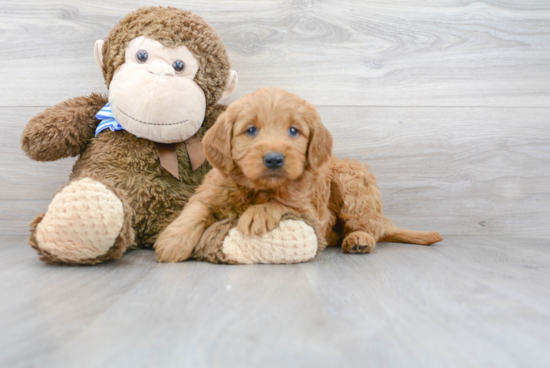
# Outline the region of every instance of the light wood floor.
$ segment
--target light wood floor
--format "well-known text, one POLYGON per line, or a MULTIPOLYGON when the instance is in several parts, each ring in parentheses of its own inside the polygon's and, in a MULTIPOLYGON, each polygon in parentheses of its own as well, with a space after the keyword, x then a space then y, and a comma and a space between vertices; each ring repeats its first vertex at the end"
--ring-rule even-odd
POLYGON ((329 249, 309 264, 230 266, 194 262, 172 265, 154 263, 153 251, 133 251, 117 262, 93 267, 58 267, 41 264, 23 236, 2 236, 0 251, 0 367, 9 367, 378 367, 550 367, 550 241, 533 239, 451 236, 433 247, 381 243, 371 255, 345 255, 337 249, 329 249))

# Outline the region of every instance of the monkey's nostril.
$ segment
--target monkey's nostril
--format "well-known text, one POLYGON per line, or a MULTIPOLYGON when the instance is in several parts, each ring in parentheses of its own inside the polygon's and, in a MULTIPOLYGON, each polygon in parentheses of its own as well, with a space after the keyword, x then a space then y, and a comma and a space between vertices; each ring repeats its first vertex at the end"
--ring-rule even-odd
POLYGON ((269 152, 263 157, 264 165, 271 169, 276 169, 282 167, 284 163, 285 159, 284 155, 282 153, 278 152, 269 152))

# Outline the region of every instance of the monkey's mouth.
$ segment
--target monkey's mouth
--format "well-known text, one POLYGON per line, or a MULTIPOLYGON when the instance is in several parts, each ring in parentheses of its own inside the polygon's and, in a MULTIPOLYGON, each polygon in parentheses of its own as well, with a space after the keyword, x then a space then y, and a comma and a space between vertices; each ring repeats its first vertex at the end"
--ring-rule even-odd
POLYGON ((188 122, 188 119, 181 121, 173 123, 158 123, 146 122, 138 119, 134 117, 123 111, 120 107, 116 106, 117 109, 123 114, 129 118, 139 123, 147 125, 149 125, 164 126, 171 125, 169 126, 183 124, 188 122))

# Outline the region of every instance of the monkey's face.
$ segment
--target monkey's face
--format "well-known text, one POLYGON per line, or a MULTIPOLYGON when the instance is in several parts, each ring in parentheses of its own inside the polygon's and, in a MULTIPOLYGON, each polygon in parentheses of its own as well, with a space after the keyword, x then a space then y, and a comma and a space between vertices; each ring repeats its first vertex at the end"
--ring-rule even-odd
POLYGON ((229 58, 221 39, 215 30, 202 18, 190 12, 170 7, 145 7, 130 13, 119 22, 105 40, 96 41, 94 53, 96 61, 102 72, 110 90, 109 100, 115 119, 129 132, 139 137, 162 143, 172 143, 184 141, 194 135, 203 123, 207 110, 218 103, 222 103, 230 97, 237 85, 237 73, 229 68, 229 58))
POLYGON ((165 47, 159 42, 141 35, 131 41, 125 51, 125 61, 116 71, 110 84, 109 101, 115 118, 126 130, 139 137, 144 138, 157 142, 168 143, 179 142, 187 139, 196 133, 204 120, 206 105, 205 95, 201 88, 193 80, 199 68, 197 60, 191 52, 184 46, 169 48, 165 47))

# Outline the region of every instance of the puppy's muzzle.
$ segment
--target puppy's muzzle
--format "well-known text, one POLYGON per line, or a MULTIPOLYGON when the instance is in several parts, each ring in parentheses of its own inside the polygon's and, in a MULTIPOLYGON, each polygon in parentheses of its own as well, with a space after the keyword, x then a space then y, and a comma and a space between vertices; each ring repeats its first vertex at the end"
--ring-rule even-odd
POLYGON ((269 152, 263 157, 263 161, 266 167, 270 169, 277 169, 283 166, 285 159, 284 155, 282 153, 278 152, 269 152))

